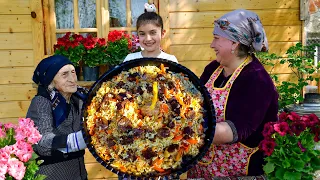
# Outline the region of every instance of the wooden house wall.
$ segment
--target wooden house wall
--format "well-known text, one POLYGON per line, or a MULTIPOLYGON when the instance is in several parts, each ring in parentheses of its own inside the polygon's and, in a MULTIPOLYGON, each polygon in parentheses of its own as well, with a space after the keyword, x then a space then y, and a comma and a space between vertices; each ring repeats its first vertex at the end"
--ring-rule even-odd
MULTIPOLYGON (((269 42, 270 52, 279 55, 285 56, 285 52, 289 47, 302 40, 302 23, 299 19, 300 11, 299 0, 219 0, 169 0, 169 40, 171 45, 169 47, 170 53, 176 56, 180 63, 188 67, 198 75, 201 75, 203 69, 211 60, 215 59, 215 52, 210 48, 210 44, 213 38, 213 21, 226 13, 235 9, 247 9, 256 12, 260 17, 266 31, 267 37, 269 42)), ((279 74, 280 80, 292 79, 291 70, 285 65, 281 66, 275 66, 274 73, 279 74)))
MULTIPOLYGON (((213 37, 213 21, 227 12, 239 8, 243 8, 255 11, 260 17, 265 28, 269 42, 270 52, 285 56, 285 51, 292 45, 302 40, 302 25, 299 19, 299 0, 214 0, 159 0, 159 13, 163 17, 167 33, 164 41, 166 50, 177 57, 180 63, 193 70, 195 74, 200 75, 206 64, 215 58, 215 52, 209 47, 213 37)), ((36 89, 32 86, 32 82, 31 78, 35 67, 40 60, 44 57, 44 47, 43 16, 41 0, 2 0, 0 8, 0 79, 0 122, 3 123, 9 122, 16 123, 19 117, 24 117, 29 106, 31 98, 35 95, 36 89), (31 17, 31 12, 35 12, 36 16, 31 17)), ((89 179, 107 179, 116 178, 117 176, 104 168, 93 158, 88 150, 85 157, 86 166, 89 174, 89 179)), ((276 66, 275 73, 280 74, 280 79, 288 79, 292 78, 291 71, 285 66, 276 66)))
POLYGON ((18 117, 25 117, 31 98, 36 94, 36 89, 32 87, 32 76, 34 68, 41 58, 41 48, 43 48, 42 23, 42 8, 39 0, 3 0, 0 4, 0 56, 1 60, 0 65, 0 122, 4 123, 9 122, 15 123, 18 121, 18 117), (33 19, 30 12, 34 12, 35 16, 33 19))

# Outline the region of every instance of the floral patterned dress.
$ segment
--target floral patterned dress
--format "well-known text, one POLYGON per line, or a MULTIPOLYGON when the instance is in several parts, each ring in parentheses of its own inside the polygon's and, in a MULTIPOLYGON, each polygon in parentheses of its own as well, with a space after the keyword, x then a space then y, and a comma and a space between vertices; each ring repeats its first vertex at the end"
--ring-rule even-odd
MULTIPOLYGON (((248 174, 248 167, 251 155, 256 152, 259 148, 250 148, 239 142, 238 143, 217 145, 212 145, 205 156, 198 164, 198 165, 188 171, 188 178, 200 178, 211 179, 216 176, 220 177, 237 176, 244 176, 248 174)), ((251 61, 248 57, 235 71, 231 76, 225 86, 221 88, 214 87, 214 83, 215 81, 223 71, 223 67, 219 66, 212 75, 209 80, 205 85, 210 93, 215 108, 216 118, 217 122, 225 121, 225 111, 230 91, 234 82, 245 66, 251 61)))

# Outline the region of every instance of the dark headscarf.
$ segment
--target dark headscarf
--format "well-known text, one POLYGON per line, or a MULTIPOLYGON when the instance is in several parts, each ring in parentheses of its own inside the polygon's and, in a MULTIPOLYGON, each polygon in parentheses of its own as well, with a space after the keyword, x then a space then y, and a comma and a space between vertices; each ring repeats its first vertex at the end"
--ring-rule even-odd
MULTIPOLYGON (((42 96, 50 100, 51 102, 54 122, 57 128, 67 117, 70 110, 68 107, 66 100, 57 89, 49 89, 48 86, 49 86, 60 69, 66 65, 72 64, 70 60, 64 56, 58 55, 54 55, 44 59, 39 63, 34 72, 33 78, 32 78, 35 83, 38 84, 38 91, 37 95, 42 96)), ((86 90, 80 87, 78 87, 76 94, 79 98, 84 100, 86 97, 86 90)))
POLYGON ((44 87, 48 87, 52 81, 59 70, 64 66, 68 64, 72 64, 72 62, 67 58, 61 55, 54 55, 44 59, 39 63, 34 72, 33 78, 32 79, 35 83, 39 85, 43 85, 44 87))

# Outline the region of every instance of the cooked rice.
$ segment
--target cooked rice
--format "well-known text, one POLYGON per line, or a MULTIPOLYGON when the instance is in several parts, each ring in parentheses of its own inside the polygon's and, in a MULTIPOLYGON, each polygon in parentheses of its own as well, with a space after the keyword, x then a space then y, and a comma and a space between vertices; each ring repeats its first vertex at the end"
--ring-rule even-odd
POLYGON ((203 146, 204 142, 204 134, 202 126, 203 120, 203 96, 191 82, 185 74, 162 70, 155 66, 138 66, 127 71, 123 71, 109 81, 103 83, 93 99, 87 109, 88 116, 86 118, 87 127, 90 131, 91 139, 91 144, 94 146, 95 150, 104 161, 110 161, 113 167, 125 173, 136 175, 147 175, 151 173, 164 172, 181 167, 182 159, 183 156, 194 157, 199 153, 199 148, 203 146), (154 82, 158 82, 157 87, 159 91, 155 109, 150 111, 150 107, 153 97, 153 90, 150 88, 154 82))

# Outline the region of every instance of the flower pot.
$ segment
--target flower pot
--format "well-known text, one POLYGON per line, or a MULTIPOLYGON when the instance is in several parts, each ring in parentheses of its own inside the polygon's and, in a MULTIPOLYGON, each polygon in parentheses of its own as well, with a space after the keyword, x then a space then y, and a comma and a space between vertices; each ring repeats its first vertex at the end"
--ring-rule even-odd
POLYGON ((84 81, 94 81, 98 80, 99 76, 99 67, 93 67, 83 66, 83 75, 84 81))
POLYGON ((76 76, 77 74, 77 79, 80 80, 81 74, 81 67, 79 66, 75 66, 76 76))

